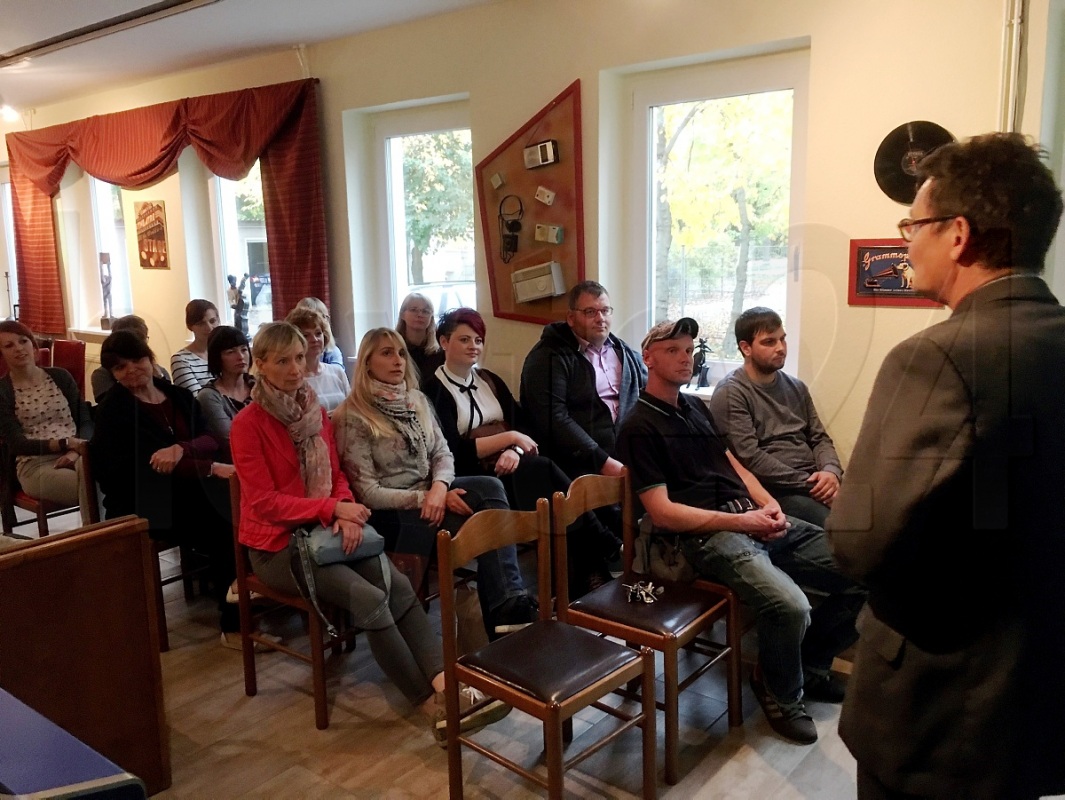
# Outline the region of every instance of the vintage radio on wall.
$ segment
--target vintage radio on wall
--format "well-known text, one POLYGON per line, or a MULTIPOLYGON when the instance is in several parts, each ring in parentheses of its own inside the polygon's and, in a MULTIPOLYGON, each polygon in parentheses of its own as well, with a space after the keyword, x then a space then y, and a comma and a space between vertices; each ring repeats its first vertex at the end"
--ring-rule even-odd
POLYGON ((559 160, 558 140, 551 139, 540 142, 527 147, 523 151, 524 165, 527 169, 531 169, 544 166, 555 163, 559 160))
POLYGON ((529 302, 534 300, 562 295, 565 291, 560 262, 550 261, 516 271, 512 275, 515 302, 529 302))

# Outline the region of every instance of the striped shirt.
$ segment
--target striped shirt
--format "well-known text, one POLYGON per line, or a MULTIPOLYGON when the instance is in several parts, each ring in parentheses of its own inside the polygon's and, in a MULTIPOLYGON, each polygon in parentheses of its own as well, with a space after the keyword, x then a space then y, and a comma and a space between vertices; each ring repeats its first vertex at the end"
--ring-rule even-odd
POLYGON ((206 360, 183 348, 172 355, 171 362, 171 371, 174 384, 190 391, 195 395, 208 383, 213 379, 206 360))

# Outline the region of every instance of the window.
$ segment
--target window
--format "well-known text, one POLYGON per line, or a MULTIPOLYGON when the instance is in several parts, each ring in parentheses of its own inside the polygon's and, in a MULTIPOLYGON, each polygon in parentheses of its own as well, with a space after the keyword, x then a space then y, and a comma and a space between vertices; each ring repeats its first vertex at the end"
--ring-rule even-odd
POLYGON ((438 314, 453 308, 476 305, 474 254, 474 213, 471 133, 465 122, 465 105, 449 104, 440 108, 424 107, 398 112, 385 112, 375 115, 374 126, 383 161, 381 167, 387 209, 386 238, 392 277, 393 307, 397 309, 404 296, 417 290, 429 298, 438 314))
POLYGON ((9 302, 2 312, 4 316, 10 315, 17 316, 18 290, 16 271, 16 266, 12 190, 10 182, 2 182, 0 186, 0 219, 2 217, 6 259, 5 286, 9 302))
POLYGON ((713 351, 708 362, 741 360, 732 329, 739 312, 753 306, 769 306, 785 318, 791 342, 797 338, 798 314, 789 314, 789 305, 797 305, 798 294, 789 278, 789 254, 796 243, 791 226, 797 164, 801 164, 801 126, 795 122, 805 111, 805 58, 790 53, 649 74, 633 80, 634 142, 641 163, 646 164, 647 185, 638 189, 640 213, 636 245, 644 255, 643 277, 648 289, 648 324, 689 315, 700 323, 700 336, 713 351))
MULTIPOLYGON (((118 186, 90 177, 92 196, 92 207, 94 218, 98 256, 97 262, 101 285, 110 280, 110 309, 102 307, 102 316, 110 312, 111 317, 116 318, 133 312, 126 242, 126 230, 121 190, 118 186), (105 257, 110 263, 106 266, 99 262, 105 257)), ((90 325, 98 325, 99 321, 90 321, 90 325)))
MULTIPOLYGON (((254 333, 261 324, 273 321, 272 296, 260 167, 257 160, 245 178, 236 182, 216 177, 218 198, 218 224, 222 265, 227 287, 231 276, 243 295, 247 311, 248 330, 254 333)), ((234 323, 233 301, 229 299, 225 316, 230 325, 234 323)))

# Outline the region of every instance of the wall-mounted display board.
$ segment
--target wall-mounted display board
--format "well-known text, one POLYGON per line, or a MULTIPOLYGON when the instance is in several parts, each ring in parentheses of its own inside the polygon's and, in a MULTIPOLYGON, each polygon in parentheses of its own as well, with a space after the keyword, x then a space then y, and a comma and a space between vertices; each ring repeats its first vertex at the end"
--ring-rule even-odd
POLYGON ((566 318, 565 291, 585 278, 584 249, 580 85, 579 79, 568 87, 476 166, 476 179, 494 316, 542 324, 566 318))

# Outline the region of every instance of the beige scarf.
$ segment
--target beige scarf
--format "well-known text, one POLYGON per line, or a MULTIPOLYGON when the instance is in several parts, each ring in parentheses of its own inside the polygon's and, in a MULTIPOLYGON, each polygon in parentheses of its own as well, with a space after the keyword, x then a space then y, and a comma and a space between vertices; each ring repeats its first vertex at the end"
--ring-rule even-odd
POLYGON ((261 376, 252 389, 251 396, 265 411, 285 425, 297 450, 301 474, 307 496, 312 498, 329 497, 332 491, 332 472, 328 446, 321 435, 322 423, 322 411, 313 388, 305 383, 293 396, 280 391, 261 376))

